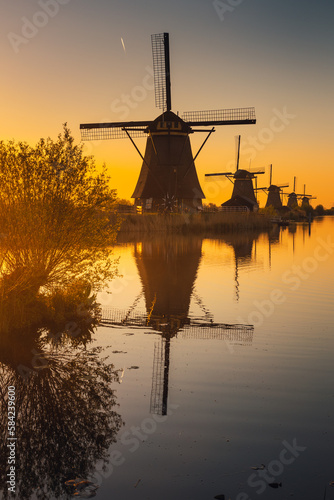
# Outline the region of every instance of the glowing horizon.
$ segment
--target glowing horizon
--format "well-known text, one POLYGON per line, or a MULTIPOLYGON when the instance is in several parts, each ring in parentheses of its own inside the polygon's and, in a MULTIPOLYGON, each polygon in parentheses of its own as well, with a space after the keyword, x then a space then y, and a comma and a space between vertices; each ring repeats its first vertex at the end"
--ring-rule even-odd
MULTIPOLYGON (((330 21, 334 8, 323 1, 315 7, 312 1, 279 2, 260 0, 256 6, 243 2, 223 12, 217 7, 225 2, 213 2, 208 4, 184 2, 181 6, 174 0, 168 5, 158 0, 154 14, 143 5, 134 15, 127 5, 114 7, 104 0, 97 0, 93 6, 89 0, 41 0, 37 2, 20 0, 14 5, 6 5, 0 24, 7 38, 1 52, 5 72, 3 78, 3 118, 0 128, 0 140, 24 140, 34 145, 41 137, 55 137, 62 131, 62 123, 67 122, 76 141, 80 141, 79 123, 130 120, 154 120, 161 112, 154 107, 154 98, 150 33, 170 32, 171 55, 172 111, 223 109, 255 106, 257 125, 218 127, 195 162, 199 179, 207 202, 222 203, 230 197, 233 185, 227 180, 204 181, 204 173, 230 170, 235 164, 235 136, 241 134, 240 167, 267 167, 267 173, 259 177, 259 185, 267 185, 269 178, 269 165, 273 164, 273 183, 293 182, 293 177, 297 176, 297 192, 303 192, 303 186, 318 199, 312 201, 313 206, 321 204, 328 208, 334 205, 333 181, 330 95, 332 91, 334 71, 330 61, 334 38, 330 21), (303 23, 299 22, 301 9, 303 13, 303 23)), ((142 161, 129 140, 116 140, 84 145, 87 153, 94 155, 97 165, 105 163, 120 198, 130 199, 138 178, 142 161)), ((191 139, 193 154, 197 151, 206 134, 192 134, 191 139)), ((145 147, 144 140, 135 140, 143 154, 145 147)), ((260 194, 260 205, 265 203, 265 195, 260 194)))

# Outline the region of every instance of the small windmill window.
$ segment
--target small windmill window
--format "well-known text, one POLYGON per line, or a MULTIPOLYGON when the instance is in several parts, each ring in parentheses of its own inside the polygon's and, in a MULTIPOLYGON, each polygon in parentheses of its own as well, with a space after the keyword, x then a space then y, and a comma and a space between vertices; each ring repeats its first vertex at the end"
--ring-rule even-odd
POLYGON ((181 130, 181 123, 179 122, 170 122, 160 121, 162 122, 158 122, 157 129, 165 129, 163 130, 172 129, 181 130))

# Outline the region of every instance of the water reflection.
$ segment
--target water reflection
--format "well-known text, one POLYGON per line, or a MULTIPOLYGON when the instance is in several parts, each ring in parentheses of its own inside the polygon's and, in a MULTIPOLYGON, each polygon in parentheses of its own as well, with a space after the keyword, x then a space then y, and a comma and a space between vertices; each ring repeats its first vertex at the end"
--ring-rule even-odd
MULTIPOLYGON (((0 391, 1 429, 5 429, 5 439, 1 441, 0 455, 7 466, 2 468, 0 473, 2 489, 0 493, 4 499, 9 498, 8 483, 8 441, 9 435, 7 426, 8 388, 15 387, 15 444, 15 487, 16 499, 36 499, 68 497, 74 490, 65 484, 68 480, 93 476, 98 462, 100 468, 108 463, 108 452, 122 424, 121 416, 117 413, 114 387, 118 380, 118 373, 102 354, 101 349, 88 347, 101 315, 100 307, 86 279, 65 279, 52 289, 45 287, 41 288, 40 281, 27 266, 19 266, 3 274, 0 284, 0 391)), ((81 497, 85 493, 95 497, 95 491, 88 492, 82 483, 81 497)))
MULTIPOLYGON (((15 387, 16 405, 16 435, 17 441, 16 464, 16 491, 20 499, 37 498, 57 498, 70 492, 65 482, 76 477, 86 478, 93 475, 98 461, 107 464, 109 447, 116 439, 116 435, 122 424, 121 416, 115 411, 116 401, 113 387, 118 381, 118 375, 113 366, 100 356, 100 349, 71 348, 63 345, 53 346, 43 337, 39 338, 23 337, 22 343, 14 342, 3 344, 0 357, 1 393, 1 429, 7 429, 7 395, 8 387, 15 387)), ((2 439, 0 455, 5 458, 8 454, 7 441, 2 439)), ((7 468, 1 468, 1 484, 6 485, 7 468)), ((8 498, 8 490, 5 486, 2 491, 3 498, 8 498)))
POLYGON ((240 296, 239 269, 239 265, 243 265, 247 266, 252 259, 253 245, 256 249, 256 239, 259 235, 252 233, 245 232, 247 233, 238 234, 232 233, 222 238, 222 241, 232 247, 234 251, 235 269, 234 277, 235 283, 235 294, 236 300, 238 303, 240 296))
MULTIPOLYGON (((253 329, 252 325, 216 323, 207 306, 203 302, 201 298, 194 290, 194 286, 202 255, 202 245, 203 239, 199 237, 174 237, 168 238, 157 238, 134 243, 134 256, 141 281, 145 304, 145 311, 138 310, 140 294, 128 310, 106 309, 102 311, 102 324, 106 326, 125 326, 149 328, 155 332, 160 332, 160 341, 156 342, 154 349, 154 354, 150 408, 151 413, 166 415, 168 407, 168 392, 170 361, 172 353, 171 346, 171 341, 176 335, 186 339, 217 339, 225 341, 231 344, 250 345, 253 337, 253 329), (192 297, 202 311, 202 315, 195 317, 189 317, 190 302, 192 297)), ((237 267, 239 261, 252 258, 253 239, 236 235, 230 235, 222 241, 233 246, 237 267)))

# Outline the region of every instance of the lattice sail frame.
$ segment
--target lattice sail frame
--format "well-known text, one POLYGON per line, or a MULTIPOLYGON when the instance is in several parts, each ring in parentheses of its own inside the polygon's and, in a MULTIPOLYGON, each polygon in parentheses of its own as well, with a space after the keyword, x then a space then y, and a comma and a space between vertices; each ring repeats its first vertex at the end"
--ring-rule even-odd
POLYGON ((249 107, 247 108, 243 108, 221 109, 217 110, 195 111, 189 111, 183 113, 182 118, 185 122, 211 122, 232 122, 240 120, 242 121, 246 120, 252 122, 256 120, 254 107, 249 107))
POLYGON ((126 127, 121 127, 117 126, 113 127, 109 125, 104 127, 84 128, 81 126, 80 128, 82 141, 95 141, 111 139, 121 139, 125 138, 128 139, 128 136, 125 130, 128 130, 129 134, 134 138, 140 138, 147 137, 147 133, 142 126, 126 127))
MULTIPOLYGON (((191 338, 214 339, 238 342, 251 342, 253 337, 254 325, 244 324, 208 323, 205 321, 200 321, 192 320, 189 324, 185 324, 179 329, 178 334, 187 339, 191 338)), ((103 308, 100 326, 123 327, 148 328, 147 319, 147 313, 144 311, 131 311, 131 315, 128 311, 115 308, 103 308)), ((154 331, 159 331, 159 321, 156 325, 152 324, 150 326, 154 331)))
POLYGON ((170 98, 170 84, 169 51, 169 37, 168 33, 151 34, 151 36, 154 78, 155 100, 156 107, 164 111, 171 109, 170 98))

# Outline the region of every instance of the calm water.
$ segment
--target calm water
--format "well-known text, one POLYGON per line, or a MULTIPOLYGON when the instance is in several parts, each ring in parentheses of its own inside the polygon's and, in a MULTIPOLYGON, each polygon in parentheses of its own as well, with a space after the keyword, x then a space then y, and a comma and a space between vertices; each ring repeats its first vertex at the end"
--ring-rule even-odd
MULTIPOLYGON (((124 277, 111 285, 113 295, 102 294, 100 298, 105 309, 121 310, 126 321, 132 317, 142 328, 99 327, 97 342, 110 347, 109 351, 115 365, 124 370, 117 394, 124 425, 112 450, 118 450, 120 459, 114 461, 112 473, 103 481, 99 494, 101 498, 138 499, 210 499, 220 493, 229 498, 271 498, 322 499, 327 484, 334 479, 333 461, 334 413, 333 363, 334 347, 333 277, 334 248, 327 243, 334 240, 334 218, 313 222, 309 235, 309 226, 301 224, 269 234, 212 239, 188 238, 157 239, 121 245, 116 251, 121 255, 120 267, 124 277), (226 329, 218 324, 254 324, 254 330, 226 329), (268 475, 262 477, 252 468, 263 463, 267 466, 268 475), (160 323, 160 332, 144 326, 149 313, 152 325, 160 323), (167 417, 157 415, 166 401, 167 384, 167 417), (283 482, 278 490, 268 486, 267 482, 283 482), (294 452, 283 451, 287 446, 298 445, 294 452), (158 397, 162 402, 157 412, 154 401, 158 397), (212 324, 211 328, 204 328, 201 324, 212 324)), ((334 488, 328 487, 327 498, 332 498, 334 488)))
MULTIPOLYGON (((79 386, 80 371, 73 371, 67 390, 82 392, 80 403, 68 410, 68 431, 58 430, 73 464, 73 475, 78 459, 83 460, 99 439, 100 427, 104 425, 93 403, 97 397, 109 399, 108 390, 114 389, 117 416, 108 426, 114 430, 109 443, 109 464, 102 470, 102 458, 97 451, 92 458, 94 478, 100 484, 96 497, 102 500, 169 499, 209 500, 222 493, 227 498, 242 500, 258 498, 272 499, 322 500, 334 498, 334 488, 328 484, 334 480, 334 363, 334 301, 333 280, 334 258, 334 217, 314 221, 311 227, 301 224, 263 234, 234 235, 213 239, 194 237, 156 238, 120 243, 115 249, 122 275, 110 284, 109 293, 99 293, 105 321, 97 330, 93 346, 104 348, 98 359, 108 355, 119 377, 107 378, 108 386, 93 387, 102 377, 98 362, 84 361, 86 380, 94 381, 88 386, 79 386), (252 469, 262 464, 267 467, 262 470, 252 469), (277 489, 268 483, 283 483, 277 489)), ((36 424, 35 429, 47 441, 48 430, 36 424)), ((42 498, 59 498, 49 489, 42 498)), ((64 389, 55 387, 66 401, 68 396, 64 389)), ((56 413, 51 410, 49 417, 51 425, 56 413)), ((53 482, 60 481, 55 468, 53 482)))

